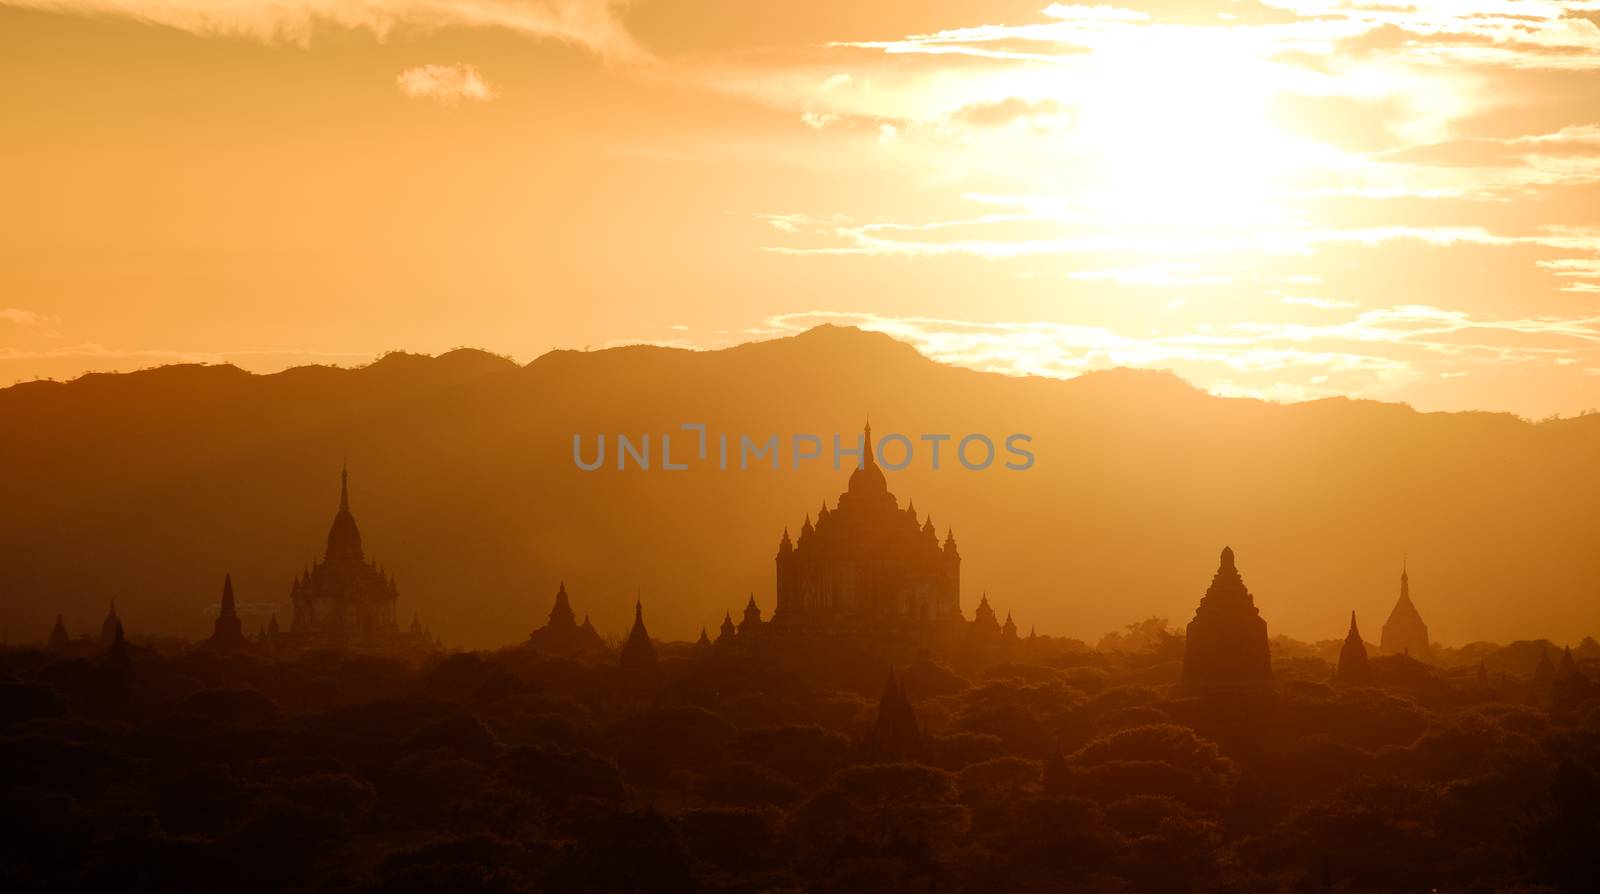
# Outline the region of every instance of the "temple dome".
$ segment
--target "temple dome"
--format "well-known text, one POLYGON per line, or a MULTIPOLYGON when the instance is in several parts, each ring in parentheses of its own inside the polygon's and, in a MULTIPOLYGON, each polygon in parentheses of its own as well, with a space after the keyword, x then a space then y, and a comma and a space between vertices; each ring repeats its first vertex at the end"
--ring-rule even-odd
POLYGON ((888 492, 887 480, 883 472, 876 462, 872 445, 870 423, 864 427, 863 454, 862 463, 852 473, 848 481, 847 492, 851 494, 883 494, 888 492))

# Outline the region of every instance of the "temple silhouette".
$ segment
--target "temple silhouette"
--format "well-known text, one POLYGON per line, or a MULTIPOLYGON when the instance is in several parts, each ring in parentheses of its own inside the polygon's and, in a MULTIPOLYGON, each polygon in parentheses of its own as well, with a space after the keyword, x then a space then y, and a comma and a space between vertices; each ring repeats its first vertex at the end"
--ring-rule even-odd
POLYGON ((1428 661, 1431 656, 1428 629, 1410 596, 1408 569, 1403 563, 1399 598, 1382 628, 1379 652, 1384 655, 1405 654, 1420 661, 1428 661))
POLYGON ((1234 552, 1225 546, 1221 553, 1219 566, 1188 627, 1182 670, 1182 682, 1186 685, 1265 683, 1271 681, 1272 673, 1266 626, 1235 564, 1234 552))
POLYGON ((373 642, 396 637, 400 632, 396 617, 397 588, 393 579, 365 556, 360 532, 349 504, 348 468, 341 470, 341 488, 339 505, 328 534, 325 555, 295 580, 291 590, 293 617, 288 636, 301 644, 341 644, 364 641, 373 642))
POLYGON ((233 585, 230 573, 225 576, 218 616, 214 623, 212 636, 203 644, 204 648, 217 651, 242 651, 250 649, 251 645, 244 635, 241 622, 237 612, 233 585))
POLYGON ((544 655, 569 657, 584 654, 604 651, 606 645, 586 615, 581 626, 577 621, 563 580, 560 585, 546 624, 532 632, 523 647, 544 655))
MULTIPOLYGON (((808 514, 795 541, 785 529, 776 554, 776 604, 770 624, 779 630, 871 628, 917 623, 961 621, 960 592, 960 557, 952 531, 948 531, 941 545, 930 516, 920 523, 913 503, 901 509, 875 459, 869 423, 864 429, 862 457, 833 510, 823 503, 814 525, 808 514)), ((759 613, 752 598, 739 634, 760 626, 759 613)))
POLYGON ((1347 684, 1363 684, 1370 683, 1372 679, 1372 672, 1368 654, 1357 625, 1356 613, 1352 610, 1349 631, 1340 651, 1336 675, 1336 681, 1347 684))

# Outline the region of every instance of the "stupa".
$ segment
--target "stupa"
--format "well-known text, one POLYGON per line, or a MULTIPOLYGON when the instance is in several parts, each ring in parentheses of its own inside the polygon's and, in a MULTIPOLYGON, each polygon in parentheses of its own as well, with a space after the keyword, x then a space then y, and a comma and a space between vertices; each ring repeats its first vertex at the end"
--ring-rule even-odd
POLYGON ((1201 599, 1194 618, 1188 625, 1181 681, 1186 685, 1265 683, 1271 680, 1271 668, 1266 625, 1236 567, 1233 551, 1226 546, 1221 552, 1220 565, 1207 592, 1201 599))

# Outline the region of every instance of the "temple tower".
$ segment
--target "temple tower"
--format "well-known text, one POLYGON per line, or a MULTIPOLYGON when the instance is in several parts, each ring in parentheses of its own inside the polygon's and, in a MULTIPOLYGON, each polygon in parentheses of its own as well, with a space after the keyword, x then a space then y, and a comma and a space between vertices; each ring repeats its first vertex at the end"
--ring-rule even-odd
POLYGON ((1221 553, 1219 567, 1187 630, 1182 676, 1183 684, 1190 685, 1263 683, 1271 680, 1271 665, 1266 626, 1236 566, 1233 551, 1226 546, 1221 553))
POLYGON ((657 655, 644 624, 642 613, 642 602, 636 602, 636 613, 633 625, 620 653, 620 663, 625 670, 640 671, 654 671, 657 666, 657 655))
POLYGON ((904 687, 897 679, 892 668, 881 697, 877 717, 864 742, 866 757, 875 762, 887 763, 907 760, 920 755, 924 743, 919 724, 904 687))
POLYGON ((67 650, 70 646, 71 641, 63 622, 63 618, 59 613, 46 644, 47 651, 58 652, 67 650))
POLYGON ((364 555, 362 537, 350 507, 347 469, 342 469, 339 507, 329 530, 324 557, 293 583, 291 594, 294 610, 290 636, 305 642, 336 644, 391 640, 400 634, 396 612, 398 593, 394 581, 364 555))
POLYGON ((249 648, 249 643, 242 631, 242 626, 236 610, 235 598, 230 574, 226 574, 223 589, 218 617, 214 623, 213 633, 206 644, 209 648, 227 650, 239 650, 249 648))
POLYGON ((572 656, 587 652, 598 652, 604 649, 604 643, 585 618, 584 626, 578 625, 563 580, 559 587, 545 625, 531 632, 526 643, 527 648, 547 655, 562 656, 572 656))
POLYGON ((1363 684, 1371 681, 1371 669, 1367 651, 1358 629, 1355 612, 1352 611, 1349 631, 1340 652, 1337 677, 1340 682, 1351 684, 1363 684))
POLYGON ((1428 630, 1410 596, 1408 570, 1403 563, 1399 598, 1382 629, 1380 651, 1383 655, 1408 654, 1414 659, 1425 662, 1431 659, 1428 630))
POLYGON ((99 637, 100 644, 108 648, 115 639, 118 631, 121 626, 121 621, 117 614, 114 599, 110 605, 107 615, 102 625, 99 637))

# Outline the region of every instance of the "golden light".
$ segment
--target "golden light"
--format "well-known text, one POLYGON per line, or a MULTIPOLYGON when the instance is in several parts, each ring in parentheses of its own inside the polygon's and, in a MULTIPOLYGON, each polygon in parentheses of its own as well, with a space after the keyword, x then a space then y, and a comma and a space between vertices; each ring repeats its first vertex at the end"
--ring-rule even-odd
POLYGON ((1282 224, 1289 215, 1279 196, 1288 174, 1315 152, 1306 142, 1279 131, 1269 120, 1268 107, 1274 85, 1274 66, 1259 56, 1256 47, 1215 29, 1146 29, 1152 32, 1096 50, 1072 75, 1079 113, 1073 141, 1090 161, 1090 175, 1076 199, 1109 224, 1158 228, 1241 227, 1282 224))

